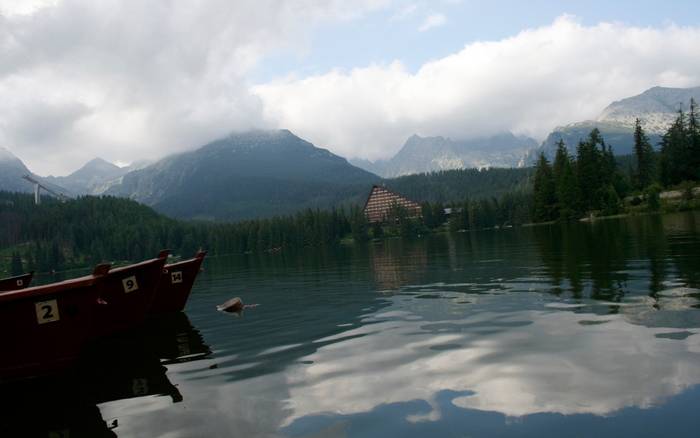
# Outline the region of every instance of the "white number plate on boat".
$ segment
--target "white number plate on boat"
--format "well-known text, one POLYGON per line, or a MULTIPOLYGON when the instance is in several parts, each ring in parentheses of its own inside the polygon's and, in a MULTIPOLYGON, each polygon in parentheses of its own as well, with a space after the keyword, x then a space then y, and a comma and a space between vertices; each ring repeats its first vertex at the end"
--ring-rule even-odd
POLYGON ((182 283, 183 281, 182 271, 177 271, 175 272, 171 272, 171 283, 173 284, 182 283))
POLYGON ((135 276, 131 276, 131 277, 124 278, 122 281, 123 287, 125 293, 129 293, 138 290, 138 286, 137 281, 135 276))
POLYGON ((57 303, 57 300, 53 299, 55 300, 51 300, 40 302, 36 302, 35 307, 38 324, 42 324, 52 322, 59 321, 60 319, 57 303))

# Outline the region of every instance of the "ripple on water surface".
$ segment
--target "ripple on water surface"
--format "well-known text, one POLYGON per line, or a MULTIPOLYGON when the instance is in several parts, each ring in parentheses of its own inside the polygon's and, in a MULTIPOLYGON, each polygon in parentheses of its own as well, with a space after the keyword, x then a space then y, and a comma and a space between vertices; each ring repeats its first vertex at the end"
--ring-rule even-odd
MULTIPOLYGON (((633 218, 581 225, 540 227, 434 236, 413 241, 388 241, 362 248, 327 249, 320 255, 314 252, 210 258, 185 312, 189 328, 159 329, 136 347, 132 340, 120 342, 130 353, 100 357, 110 372, 83 376, 73 387, 88 393, 69 398, 81 407, 48 424, 56 430, 97 424, 119 436, 218 437, 241 436, 344 437, 431 436, 696 436, 700 421, 695 411, 700 399, 700 240, 697 214, 633 218), (257 306, 238 316, 217 312, 214 306, 236 295, 257 306)), ((72 387, 61 381, 58 388, 72 387)))

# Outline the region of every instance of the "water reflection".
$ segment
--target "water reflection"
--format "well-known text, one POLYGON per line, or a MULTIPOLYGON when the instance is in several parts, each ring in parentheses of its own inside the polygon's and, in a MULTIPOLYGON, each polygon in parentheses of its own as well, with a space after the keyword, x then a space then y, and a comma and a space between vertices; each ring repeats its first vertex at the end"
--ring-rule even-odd
POLYGON ((81 374, 103 390, 79 390, 81 403, 67 404, 82 412, 79 426, 101 425, 100 433, 127 436, 209 437, 328 436, 613 436, 693 436, 700 422, 693 410, 700 400, 700 239, 697 215, 651 216, 593 223, 445 235, 407 241, 391 240, 368 246, 210 258, 186 310, 202 334, 180 336, 160 323, 139 339, 147 348, 127 347, 138 360, 133 364, 110 359, 120 369, 81 374), (215 311, 215 306, 236 295, 259 306, 236 317, 215 311), (148 385, 134 384, 133 377, 148 375, 148 385), (203 334, 212 351, 202 341, 203 334))
POLYGON ((168 397, 172 403, 182 402, 183 397, 178 388, 171 383, 166 374, 167 369, 164 364, 201 359, 210 354, 210 350, 184 313, 180 313, 150 321, 145 325, 132 333, 113 336, 99 341, 88 348, 74 368, 60 375, 8 383, 0 387, 0 411, 2 415, 2 436, 43 437, 115 437, 119 429, 119 418, 104 419, 98 405, 119 400, 135 399, 149 396, 168 397))
POLYGON ((682 284, 696 289, 700 284, 700 238, 697 233, 700 214, 694 214, 635 217, 624 220, 600 221, 589 226, 571 225, 532 228, 543 267, 542 274, 550 278, 554 293, 569 291, 576 298, 586 296, 595 299, 618 302, 626 296, 644 294, 658 301, 660 291, 682 284))
MULTIPOLYGON (((466 393, 451 401, 457 406, 519 417, 536 413, 585 414, 607 415, 628 406, 651 407, 700 381, 700 336, 697 329, 687 330, 683 337, 672 337, 676 330, 664 328, 642 328, 631 326, 620 316, 600 316, 560 310, 498 312, 499 304, 489 300, 464 311, 461 318, 452 320, 450 315, 438 323, 428 323, 418 312, 405 310, 406 306, 393 299, 396 303, 385 312, 370 317, 378 324, 356 329, 344 336, 371 331, 373 335, 328 345, 307 357, 309 365, 297 367, 287 375, 295 412, 289 420, 290 424, 306 416, 326 412, 356 413, 369 411, 382 404, 413 400, 425 400, 430 408, 406 416, 408 421, 439 420, 442 416, 435 396, 447 390, 466 393), (343 360, 346 356, 355 358, 350 362, 343 360)), ((440 310, 433 307, 431 318, 440 310)))
POLYGON ((395 239, 387 242, 380 242, 372 245, 370 252, 371 267, 376 287, 379 291, 394 289, 417 280, 424 272, 427 266, 428 251, 426 245, 414 242, 395 239))

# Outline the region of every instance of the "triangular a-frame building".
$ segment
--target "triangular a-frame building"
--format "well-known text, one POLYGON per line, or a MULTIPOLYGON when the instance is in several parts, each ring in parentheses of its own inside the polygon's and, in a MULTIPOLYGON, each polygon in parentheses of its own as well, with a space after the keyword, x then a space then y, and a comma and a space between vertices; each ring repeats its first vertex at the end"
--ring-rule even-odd
POLYGON ((422 210, 419 204, 404 197, 384 187, 375 185, 372 189, 368 198, 365 204, 364 211, 365 215, 369 223, 382 222, 386 221, 390 214, 391 210, 394 206, 399 206, 405 209, 409 218, 418 218, 422 217, 422 210))

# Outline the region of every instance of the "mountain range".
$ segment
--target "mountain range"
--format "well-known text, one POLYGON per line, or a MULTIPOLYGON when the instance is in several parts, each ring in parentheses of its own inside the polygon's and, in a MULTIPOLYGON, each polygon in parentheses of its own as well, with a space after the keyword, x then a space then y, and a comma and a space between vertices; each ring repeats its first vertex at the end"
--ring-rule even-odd
POLYGON ((586 138, 591 129, 598 128, 617 154, 632 153, 632 129, 637 116, 643 120, 652 143, 656 145, 664 131, 676 117, 679 103, 687 108, 690 98, 700 99, 700 87, 686 89, 654 87, 641 94, 612 103, 594 120, 574 123, 555 129, 539 147, 534 139, 506 133, 467 140, 456 140, 439 136, 431 137, 411 136, 395 156, 387 160, 372 162, 360 160, 349 162, 296 136, 287 130, 250 132, 233 134, 205 145, 193 151, 166 157, 152 164, 138 163, 128 167, 119 167, 100 158, 95 158, 68 176, 42 178, 31 173, 21 160, 6 149, 0 147, 0 190, 27 192, 32 191, 32 185, 20 178, 28 173, 55 190, 74 196, 85 194, 106 194, 130 198, 154 207, 158 211, 180 218, 215 220, 236 220, 292 213, 307 208, 323 208, 362 202, 373 184, 379 183, 384 178, 450 169, 528 166, 541 151, 552 158, 556 141, 563 139, 573 154, 579 140, 586 138))
POLYGON ((361 202, 373 184, 380 180, 376 175, 351 165, 343 158, 317 147, 286 130, 273 131, 257 131, 232 135, 210 143, 194 151, 171 156, 151 165, 124 175, 120 182, 110 187, 104 194, 127 197, 152 206, 157 210, 174 217, 213 220, 237 220, 286 214, 308 208, 321 208, 361 202))
POLYGON ((12 192, 33 192, 33 184, 21 178, 26 175, 43 182, 44 186, 58 193, 70 195, 68 191, 57 185, 31 172, 20 159, 7 149, 0 147, 0 190, 12 192))
POLYGON ((625 155, 633 153, 634 142, 633 137, 634 124, 637 117, 641 120, 652 145, 657 147, 663 134, 678 115, 679 108, 688 109, 691 98, 700 101, 700 87, 683 88, 653 87, 638 95, 616 101, 605 107, 596 119, 578 122, 555 128, 547 137, 539 148, 531 150, 522 161, 526 165, 534 163, 539 153, 543 152, 549 159, 553 158, 556 148, 556 144, 561 138, 572 154, 575 150, 579 141, 586 138, 592 129, 598 128, 606 142, 612 145, 615 155, 625 155))
POLYGON ((95 158, 87 163, 82 167, 69 175, 56 177, 52 176, 45 177, 44 180, 65 188, 70 193, 73 195, 96 194, 100 193, 100 190, 105 184, 118 178, 129 172, 131 169, 126 167, 122 168, 101 158, 95 158))
POLYGON ((363 202, 372 185, 381 181, 378 176, 350 164, 343 158, 317 147, 286 130, 273 131, 257 131, 233 134, 205 145, 193 151, 170 156, 150 165, 137 164, 127 167, 119 167, 100 158, 93 159, 68 176, 54 177, 40 177, 31 173, 21 160, 6 149, 0 149, 0 190, 27 192, 32 190, 32 185, 22 179, 22 175, 30 175, 56 191, 72 196, 85 195, 110 195, 134 199, 170 216, 188 219, 219 220, 240 220, 288 214, 308 208, 323 209, 363 202))
POLYGON ((352 160, 351 163, 386 178, 391 178, 405 175, 445 170, 493 167, 516 167, 528 151, 537 147, 538 143, 534 139, 524 136, 516 136, 509 132, 504 132, 496 135, 465 140, 455 140, 439 136, 431 137, 423 137, 416 135, 410 137, 396 155, 389 159, 372 162, 364 160, 352 160))

